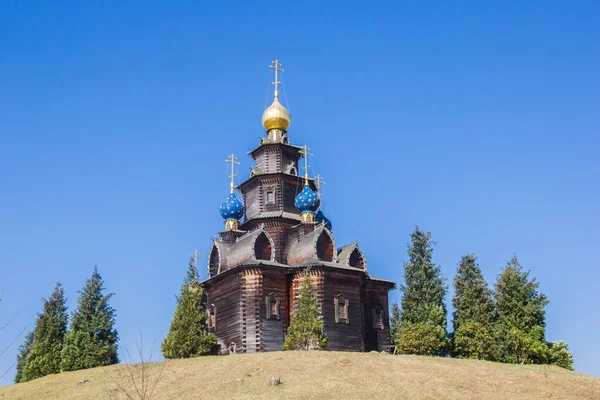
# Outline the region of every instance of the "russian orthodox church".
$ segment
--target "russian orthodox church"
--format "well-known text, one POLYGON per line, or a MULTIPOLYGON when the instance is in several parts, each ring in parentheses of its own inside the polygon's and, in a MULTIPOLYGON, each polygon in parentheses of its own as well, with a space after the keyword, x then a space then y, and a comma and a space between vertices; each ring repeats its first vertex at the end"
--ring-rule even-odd
POLYGON ((242 352, 273 351, 281 350, 287 330, 293 317, 298 293, 303 280, 303 272, 308 268, 315 296, 328 338, 327 350, 355 351, 388 350, 389 337, 388 292, 395 286, 392 281, 369 276, 366 258, 356 242, 337 248, 331 224, 320 208, 320 178, 308 178, 308 147, 292 145, 287 135, 292 116, 280 102, 278 92, 278 72, 284 72, 276 59, 271 66, 275 71, 274 101, 263 113, 262 122, 267 134, 249 154, 256 164, 249 177, 237 186, 244 203, 239 201, 235 193, 234 168, 238 163, 233 153, 227 161, 231 164, 230 193, 220 207, 220 212, 225 221, 225 228, 213 242, 208 259, 209 278, 203 282, 206 294, 209 329, 219 339, 222 354, 229 351, 242 352), (304 176, 298 173, 300 158, 304 159, 304 176))

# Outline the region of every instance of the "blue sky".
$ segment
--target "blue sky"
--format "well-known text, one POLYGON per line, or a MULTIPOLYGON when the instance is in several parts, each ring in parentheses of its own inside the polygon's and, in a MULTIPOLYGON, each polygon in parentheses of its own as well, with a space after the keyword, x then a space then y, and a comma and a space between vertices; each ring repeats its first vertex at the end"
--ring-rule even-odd
MULTIPOLYGON (((548 340, 568 340, 579 372, 600 376, 600 352, 595 339, 600 328, 598 259, 600 215, 599 155, 600 101, 600 6, 595 1, 411 2, 303 2, 299 5, 280 2, 192 2, 40 1, 18 0, 0 5, 0 284, 4 289, 0 321, 19 311, 19 316, 0 336, 4 344, 24 326, 32 330, 42 297, 49 295, 56 281, 64 283, 70 309, 75 308, 77 293, 97 263, 113 298, 122 345, 131 346, 141 327, 147 340, 161 341, 166 334, 190 253, 196 248, 206 257, 212 236, 224 226, 217 210, 228 190, 225 156, 232 152, 241 155, 240 179, 247 178, 251 164, 245 153, 257 146, 273 57, 283 62, 285 90, 293 120, 288 134, 294 144, 308 144, 314 152, 314 172, 325 176, 324 209, 333 224, 338 245, 358 240, 367 257, 370 274, 400 281, 408 236, 415 225, 431 232, 437 244, 434 254, 450 284, 461 256, 474 251, 490 285, 513 252, 541 283, 540 289, 551 301, 547 309, 548 340)), ((13 364, 16 352, 15 346, 0 358, 0 371, 13 364)), ((11 383, 12 373, 0 383, 11 383)))

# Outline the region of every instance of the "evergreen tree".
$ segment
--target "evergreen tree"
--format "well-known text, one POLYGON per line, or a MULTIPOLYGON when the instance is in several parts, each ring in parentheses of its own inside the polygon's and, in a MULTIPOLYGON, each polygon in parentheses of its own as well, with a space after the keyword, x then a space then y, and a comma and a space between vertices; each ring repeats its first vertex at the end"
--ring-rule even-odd
POLYGON ((61 371, 71 371, 109 365, 118 363, 117 348, 118 333, 114 327, 115 321, 115 310, 108 304, 113 294, 103 294, 104 288, 104 282, 99 274, 97 266, 95 266, 92 275, 86 282, 84 288, 79 293, 77 309, 72 313, 70 329, 65 337, 65 342, 61 356, 61 371))
POLYGON ((191 258, 180 294, 177 298, 176 310, 167 335, 161 346, 163 356, 170 359, 179 358, 186 358, 214 354, 219 346, 216 337, 207 331, 207 316, 202 287, 199 282, 198 271, 193 258, 191 258))
POLYGON ((283 347, 283 350, 304 350, 321 349, 325 347, 327 343, 327 337, 323 332, 324 323, 320 316, 316 301, 313 294, 312 286, 310 276, 310 268, 304 271, 304 281, 300 289, 296 309, 287 333, 283 347))
POLYGON ((496 290, 494 294, 496 300, 501 326, 501 336, 505 338, 503 354, 503 361, 517 363, 546 363, 548 354, 548 349, 545 339, 545 307, 548 303, 546 296, 538 292, 539 284, 535 279, 529 279, 530 270, 525 272, 514 255, 499 275, 495 286, 496 290))
POLYGON ((457 273, 454 279, 454 285, 455 293, 452 301, 454 310, 453 317, 454 332, 453 337, 453 353, 460 358, 472 358, 488 360, 498 359, 500 349, 498 348, 496 335, 497 331, 496 327, 497 313, 493 295, 487 284, 477 263, 477 259, 472 253, 462 257, 457 269, 457 273))
POLYGON ((455 332, 460 327, 461 323, 474 322, 489 326, 497 320, 497 313, 492 291, 489 288, 487 283, 484 279, 476 258, 472 253, 462 257, 457 269, 457 273, 454 279, 454 289, 455 293, 452 302, 454 310, 453 317, 453 323, 455 332))
POLYGON ((19 383, 23 381, 23 374, 25 366, 33 344, 34 332, 32 331, 26 335, 24 343, 19 347, 18 351, 16 367, 16 373, 14 381, 15 383, 19 383))
POLYGON ((60 372, 61 353, 67 328, 68 317, 64 291, 61 284, 58 282, 55 288, 49 299, 44 299, 43 312, 38 315, 34 332, 33 343, 22 374, 21 381, 27 381, 41 377, 46 375, 60 372))
POLYGON ((396 343, 398 339, 400 331, 401 325, 401 311, 399 306, 396 301, 391 306, 390 331, 390 343, 396 343))
MULTIPOLYGON (((399 286, 403 294, 401 302, 402 309, 400 321, 400 325, 402 330, 413 324, 427 325, 434 327, 435 334, 439 336, 446 347, 447 337, 446 329, 447 317, 447 312, 444 300, 447 291, 444 278, 441 273, 440 267, 432 262, 433 245, 435 244, 431 239, 431 234, 421 231, 417 226, 411 235, 411 242, 408 246, 409 261, 404 263, 404 284, 399 286)), ((444 350, 440 348, 440 353, 444 350)))

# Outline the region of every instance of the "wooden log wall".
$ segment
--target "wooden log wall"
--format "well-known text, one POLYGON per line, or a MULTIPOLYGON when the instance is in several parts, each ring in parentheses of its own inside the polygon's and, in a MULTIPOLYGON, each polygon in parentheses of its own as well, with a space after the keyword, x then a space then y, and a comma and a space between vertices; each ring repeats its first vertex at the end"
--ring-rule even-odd
POLYGON ((366 283, 363 290, 364 296, 363 298, 365 322, 365 351, 387 351, 390 343, 388 300, 388 288, 383 284, 371 281, 366 283), (383 330, 374 326, 372 310, 376 307, 380 307, 383 313, 383 330))
POLYGON ((221 347, 221 352, 226 352, 232 342, 236 343, 239 347, 242 342, 241 332, 240 291, 240 274, 229 274, 209 285, 211 286, 207 287, 207 306, 210 311, 213 304, 216 306, 216 326, 213 332, 217 338, 221 347))
POLYGON ((286 274, 279 272, 264 272, 262 279, 262 304, 259 308, 261 322, 260 331, 260 351, 278 351, 282 349, 283 344, 288 321, 288 305, 287 278, 286 274), (267 313, 267 298, 272 294, 275 299, 279 299, 279 317, 272 315, 269 319, 267 313))
POLYGON ((363 303, 361 295, 361 289, 362 283, 360 277, 352 274, 345 274, 328 270, 324 272, 324 282, 323 313, 325 325, 325 332, 328 338, 327 350, 360 351, 364 351, 365 347, 365 343, 363 335, 364 319, 362 307, 363 303), (348 300, 348 322, 344 321, 336 322, 335 297, 341 294, 348 300))
POLYGON ((262 274, 258 268, 248 268, 241 271, 241 303, 242 321, 241 325, 242 337, 242 352, 256 352, 260 350, 260 312, 262 293, 262 274))

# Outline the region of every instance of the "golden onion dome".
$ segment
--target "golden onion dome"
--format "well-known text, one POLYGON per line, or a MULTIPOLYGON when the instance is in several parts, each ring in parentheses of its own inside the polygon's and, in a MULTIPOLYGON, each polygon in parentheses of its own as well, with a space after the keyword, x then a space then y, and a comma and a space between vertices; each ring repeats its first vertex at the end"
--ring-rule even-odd
POLYGON ((277 97, 276 96, 273 102, 264 112, 262 118, 262 123, 265 129, 268 131, 272 129, 278 129, 287 130, 291 122, 291 116, 289 112, 286 108, 282 106, 277 97))

